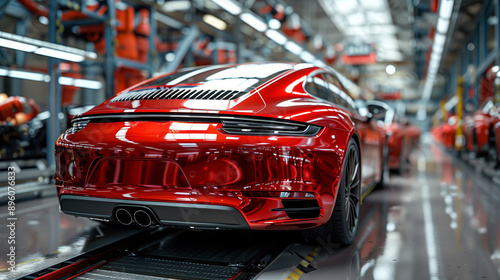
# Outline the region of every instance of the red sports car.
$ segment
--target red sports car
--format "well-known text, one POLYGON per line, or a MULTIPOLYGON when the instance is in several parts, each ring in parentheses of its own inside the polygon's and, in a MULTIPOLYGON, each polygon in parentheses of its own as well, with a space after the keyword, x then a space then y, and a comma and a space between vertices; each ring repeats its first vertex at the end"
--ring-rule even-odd
POLYGON ((406 163, 409 159, 410 148, 409 139, 405 127, 401 124, 399 119, 396 114, 395 110, 393 109, 387 104, 381 101, 375 100, 371 100, 366 102, 368 108, 370 112, 377 121, 378 125, 384 130, 387 136, 387 143, 388 149, 387 162, 390 169, 398 172, 402 172, 406 163))
POLYGON ((455 149, 455 137, 456 131, 458 127, 458 121, 456 116, 451 114, 448 118, 446 123, 443 123, 433 129, 433 133, 437 141, 444 145, 444 147, 451 149, 455 149))
POLYGON ((478 110, 471 116, 466 116, 464 124, 464 134, 466 142, 466 146, 465 147, 468 152, 472 152, 477 156, 485 156, 496 162, 498 157, 497 154, 495 134, 495 125, 498 121, 497 112, 493 98, 486 98, 480 106, 478 110))
POLYGON ((344 244, 351 243, 356 232, 361 200, 383 177, 382 149, 386 135, 368 117, 360 115, 355 103, 334 72, 307 64, 265 63, 237 64, 184 69, 148 80, 118 94, 73 120, 73 126, 60 136, 56 144, 57 169, 55 179, 62 211, 67 214, 124 224, 156 225, 219 229, 306 229, 303 234, 309 239, 320 237, 344 244))

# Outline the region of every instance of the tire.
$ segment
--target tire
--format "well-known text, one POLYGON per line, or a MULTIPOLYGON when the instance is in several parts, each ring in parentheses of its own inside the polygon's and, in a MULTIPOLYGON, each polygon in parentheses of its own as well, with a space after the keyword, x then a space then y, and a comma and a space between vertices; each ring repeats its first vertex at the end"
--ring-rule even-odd
POLYGON ((387 142, 384 145, 382 154, 383 154, 381 171, 381 177, 378 183, 377 184, 377 188, 382 189, 386 187, 389 180, 390 174, 390 170, 388 165, 389 157, 389 150, 387 142))
POLYGON ((334 208, 330 219, 324 224, 315 228, 302 231, 305 242, 312 243, 316 242, 320 243, 325 242, 328 244, 334 243, 341 245, 348 245, 352 244, 357 231, 360 209, 361 182, 360 169, 360 154, 358 145, 352 138, 349 142, 342 171, 341 178, 334 208))

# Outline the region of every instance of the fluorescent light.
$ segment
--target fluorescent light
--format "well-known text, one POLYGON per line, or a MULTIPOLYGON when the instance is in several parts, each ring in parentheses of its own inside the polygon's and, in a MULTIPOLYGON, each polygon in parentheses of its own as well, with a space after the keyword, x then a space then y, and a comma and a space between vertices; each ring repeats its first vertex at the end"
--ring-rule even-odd
POLYGON ((163 4, 162 9, 166 12, 184 11, 188 10, 191 6, 191 5, 190 1, 168 1, 167 3, 163 4))
POLYGON ((205 14, 202 18, 204 22, 210 25, 219 30, 225 30, 227 27, 227 23, 222 20, 214 16, 209 14, 205 14))
POLYGON ((445 19, 449 19, 450 18, 453 11, 454 1, 452 0, 440 0, 439 15, 441 17, 445 19))
POLYGON ((242 10, 240 5, 230 0, 212 0, 212 2, 213 2, 228 12, 234 15, 236 15, 240 14, 242 10))
POLYGON ((10 70, 9 73, 9 77, 23 79, 37 81, 47 81, 47 78, 50 82, 50 78, 48 75, 40 73, 26 71, 16 70, 10 70))
POLYGON ((271 29, 270 29, 266 31, 265 34, 267 37, 275 42, 280 45, 284 45, 287 41, 287 40, 286 36, 285 36, 278 31, 271 29))
POLYGON ((322 61, 318 59, 315 59, 313 63, 315 65, 321 67, 326 67, 327 65, 322 61))
POLYGON ((0 69, 0 76, 8 76, 9 72, 9 70, 1 68, 0 69))
POLYGON ((243 21, 256 30, 260 32, 262 32, 266 31, 267 27, 267 23, 266 25, 262 20, 258 18, 254 15, 250 13, 244 13, 240 15, 241 20, 243 21))
POLYGON ((332 1, 324 0, 321 2, 324 2, 324 5, 328 5, 331 6, 333 1, 333 4, 335 4, 336 9, 335 9, 338 13, 343 14, 347 14, 351 12, 355 9, 358 8, 358 4, 357 1, 347 0, 340 0, 332 1))
POLYGON ((81 55, 77 54, 70 53, 53 49, 45 48, 46 47, 41 47, 35 51, 36 54, 43 55, 60 59, 65 60, 76 62, 81 62, 85 60, 85 57, 81 55))
POLYGON ((302 47, 301 47, 295 43, 290 41, 289 41, 285 44, 285 48, 292 53, 296 55, 299 55, 302 51, 302 47))
POLYGON ((95 89, 99 89, 102 87, 102 83, 98 81, 83 79, 75 79, 74 84, 74 86, 82 88, 95 89))
POLYGON ((433 46, 432 51, 440 54, 440 52, 441 54, 444 48, 444 46, 439 44, 433 44, 433 46))
POLYGON ((307 51, 303 51, 300 55, 300 58, 304 61, 310 63, 314 61, 315 59, 315 58, 312 54, 307 51))
POLYGON ((5 39, 0 38, 0 46, 3 47, 14 49, 21 51, 28 52, 32 52, 34 51, 39 47, 32 45, 5 39))
POLYGON ((61 78, 60 76, 58 80, 59 84, 63 85, 72 86, 73 84, 73 80, 74 80, 73 78, 65 77, 62 76, 61 78))
POLYGON ((434 40, 434 44, 438 44, 444 46, 446 39, 445 35, 441 34, 440 35, 439 33, 435 35, 434 40))
POLYGON ((449 24, 450 23, 448 19, 445 19, 441 17, 438 20, 436 29, 438 33, 446 34, 448 30, 449 24))
POLYGON ((272 18, 274 19, 270 19, 268 23, 269 27, 269 28, 273 29, 277 29, 276 30, 281 28, 281 22, 279 20, 272 18))
POLYGON ((78 88, 98 89, 102 88, 102 83, 98 81, 93 80, 81 79, 76 79, 68 77, 59 77, 58 82, 62 85, 80 87, 78 88))
POLYGON ((346 19, 349 24, 350 25, 355 26, 359 26, 364 24, 366 20, 363 12, 358 12, 346 16, 346 19))
MULTIPOLYGON (((22 36, 0 31, 0 38, 14 42, 25 44, 24 47, 28 47, 19 50, 30 52, 35 52, 36 54, 36 49, 27 46, 34 46, 40 48, 47 48, 51 50, 56 50, 64 53, 68 53, 71 55, 78 55, 83 57, 87 57, 93 59, 97 59, 97 53, 74 48, 47 42, 43 41, 22 36)), ((79 58, 77 62, 81 61, 79 58)), ((43 54, 44 50, 41 51, 43 54)))
MULTIPOLYGON (((387 9, 386 1, 384 0, 362 0, 360 1, 362 5, 362 6, 368 10, 380 10, 387 9)), ((349 2, 353 2, 355 1, 351 1, 349 2)))

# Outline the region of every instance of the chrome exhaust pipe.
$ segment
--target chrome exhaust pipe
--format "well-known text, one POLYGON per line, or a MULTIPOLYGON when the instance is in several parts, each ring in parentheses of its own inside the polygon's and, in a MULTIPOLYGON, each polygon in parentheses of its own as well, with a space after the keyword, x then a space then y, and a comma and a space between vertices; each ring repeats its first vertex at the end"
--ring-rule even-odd
POLYGON ((147 211, 142 210, 138 210, 134 212, 134 219, 138 225, 142 226, 143 227, 147 227, 151 225, 152 223, 152 219, 150 215, 147 211))
POLYGON ((127 210, 123 208, 120 208, 116 210, 115 215, 116 219, 120 224, 125 225, 130 225, 133 221, 133 219, 131 213, 127 210))

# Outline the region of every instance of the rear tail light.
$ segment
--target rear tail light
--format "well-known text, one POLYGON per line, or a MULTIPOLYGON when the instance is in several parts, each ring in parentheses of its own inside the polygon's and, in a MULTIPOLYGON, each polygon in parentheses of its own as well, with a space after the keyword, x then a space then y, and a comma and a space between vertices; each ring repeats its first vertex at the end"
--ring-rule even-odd
POLYGON ((273 135, 296 136, 312 136, 317 135, 320 131, 322 127, 313 125, 301 123, 292 123, 276 121, 260 120, 251 121, 245 120, 222 120, 223 125, 222 130, 226 133, 244 135, 255 135, 266 136, 273 135))
POLYGON ((85 128, 88 123, 89 123, 89 119, 86 119, 82 120, 74 120, 72 123, 72 128, 70 130, 71 133, 75 133, 80 131, 85 128))

